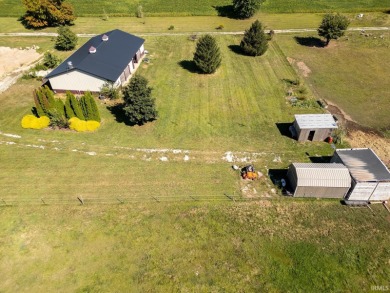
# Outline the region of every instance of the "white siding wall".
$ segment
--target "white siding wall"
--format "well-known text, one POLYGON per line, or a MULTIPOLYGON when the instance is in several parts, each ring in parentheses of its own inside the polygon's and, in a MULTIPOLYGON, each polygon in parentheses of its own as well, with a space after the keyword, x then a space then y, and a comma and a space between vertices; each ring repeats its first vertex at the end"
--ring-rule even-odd
POLYGON ((357 182, 352 191, 348 196, 348 200, 357 200, 368 201, 370 198, 373 192, 377 186, 377 183, 359 182, 357 182))
POLYGON ((143 43, 139 50, 143 55, 144 52, 144 45, 143 43))
POLYGON ((53 77, 49 79, 53 90, 61 90, 82 91, 86 91, 99 92, 101 87, 106 81, 97 77, 75 70, 53 77))
POLYGON ((385 201, 390 199, 390 182, 379 182, 377 186, 370 198, 370 201, 385 201))

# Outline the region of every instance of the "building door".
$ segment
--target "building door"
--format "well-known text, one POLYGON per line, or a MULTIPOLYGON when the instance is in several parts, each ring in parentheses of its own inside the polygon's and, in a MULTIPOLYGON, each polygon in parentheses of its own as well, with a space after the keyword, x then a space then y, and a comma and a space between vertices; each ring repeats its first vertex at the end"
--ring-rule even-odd
POLYGON ((313 140, 315 133, 315 131, 313 130, 309 132, 308 140, 311 141, 313 140))

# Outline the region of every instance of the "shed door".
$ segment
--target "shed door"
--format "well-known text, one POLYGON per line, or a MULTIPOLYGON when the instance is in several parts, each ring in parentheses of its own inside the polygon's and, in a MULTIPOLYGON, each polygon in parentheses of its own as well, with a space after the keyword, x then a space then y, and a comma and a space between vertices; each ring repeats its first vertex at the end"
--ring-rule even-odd
POLYGON ((377 187, 370 198, 371 201, 385 201, 390 199, 390 182, 381 182, 380 184, 379 182, 377 187))
POLYGON ((356 183, 348 198, 348 200, 361 200, 368 201, 375 188, 377 185, 377 183, 368 183, 364 182, 366 183, 356 183))

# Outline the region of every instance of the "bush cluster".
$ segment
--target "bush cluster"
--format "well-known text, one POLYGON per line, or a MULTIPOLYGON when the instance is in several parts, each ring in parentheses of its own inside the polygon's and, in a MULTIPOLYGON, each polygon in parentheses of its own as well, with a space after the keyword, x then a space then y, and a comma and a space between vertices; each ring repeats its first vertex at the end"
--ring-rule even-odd
POLYGON ((50 121, 49 117, 45 116, 42 116, 38 118, 36 116, 29 114, 31 115, 26 115, 22 118, 21 125, 23 128, 28 129, 42 129, 48 127, 50 123, 50 121))
POLYGON ((100 123, 98 121, 90 120, 85 121, 80 119, 76 117, 72 117, 74 118, 69 119, 69 128, 76 131, 81 132, 90 131, 94 131, 100 127, 100 123))
MULTIPOLYGON (((84 122, 88 121, 86 130, 94 130, 98 128, 101 120, 99 111, 94 98, 90 92, 86 92, 83 96, 78 99, 70 92, 66 93, 65 104, 62 99, 54 97, 54 93, 46 86, 34 90, 34 97, 35 107, 33 107, 32 111, 34 115, 29 115, 33 117, 46 117, 49 121, 48 125, 53 127, 64 128, 70 127, 70 119, 75 118, 84 122), (90 121, 93 121, 97 123, 91 123, 90 121)), ((75 128, 82 129, 83 125, 75 128)), ((30 120, 25 120, 23 123, 30 120)))

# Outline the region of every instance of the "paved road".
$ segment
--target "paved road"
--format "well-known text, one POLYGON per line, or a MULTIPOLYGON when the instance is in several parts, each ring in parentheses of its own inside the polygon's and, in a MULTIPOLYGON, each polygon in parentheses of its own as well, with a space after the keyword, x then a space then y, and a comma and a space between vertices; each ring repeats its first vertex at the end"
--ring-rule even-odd
MULTIPOLYGON (((135 33, 139 36, 182 36, 196 34, 202 34, 225 35, 240 35, 244 34, 244 31, 223 32, 224 31, 212 32, 185 32, 175 33, 171 32, 161 33, 135 33)), ((12 36, 39 37, 45 36, 50 37, 55 37, 59 34, 55 33, 35 32, 21 32, 19 33, 0 33, 0 37, 12 36)), ((355 27, 347 29, 349 31, 390 31, 390 27, 355 27)), ((294 29, 274 30, 274 32, 278 34, 289 33, 315 32, 318 30, 314 28, 306 28, 304 29, 294 29)), ((96 34, 77 34, 78 37, 86 37, 90 38, 91 37, 96 36, 96 34)))

